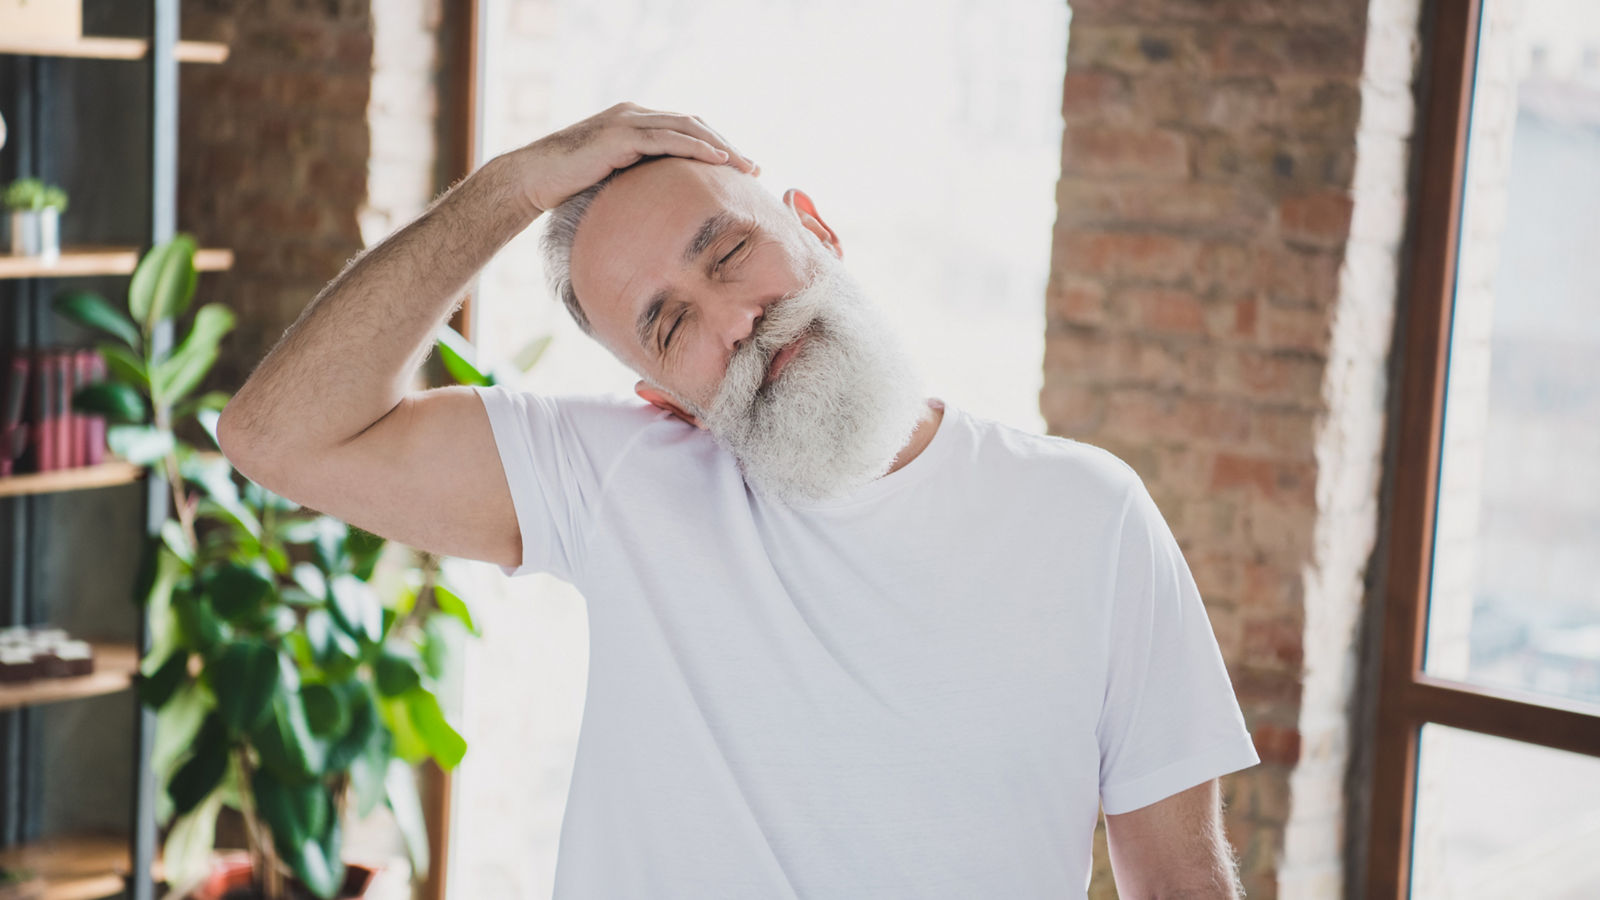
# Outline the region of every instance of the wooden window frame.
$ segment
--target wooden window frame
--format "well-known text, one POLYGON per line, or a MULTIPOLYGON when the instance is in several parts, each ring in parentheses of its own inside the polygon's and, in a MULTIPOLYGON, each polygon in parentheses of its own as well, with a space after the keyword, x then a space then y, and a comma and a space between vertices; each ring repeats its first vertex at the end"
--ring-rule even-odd
POLYGON ((1400 409, 1396 424, 1397 452, 1392 515, 1393 552, 1385 586, 1372 803, 1365 897, 1409 897, 1420 731, 1428 722, 1600 758, 1600 706, 1539 694, 1488 687, 1427 675, 1423 669, 1448 360, 1470 119, 1483 0, 1435 0, 1426 6, 1423 30, 1425 55, 1419 93, 1418 178, 1409 252, 1410 302, 1404 313, 1400 409))

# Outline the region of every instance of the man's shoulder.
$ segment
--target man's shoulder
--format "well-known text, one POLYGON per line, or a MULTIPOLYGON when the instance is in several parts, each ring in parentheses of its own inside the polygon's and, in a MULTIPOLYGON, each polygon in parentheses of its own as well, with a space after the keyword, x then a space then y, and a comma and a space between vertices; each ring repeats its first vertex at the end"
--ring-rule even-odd
POLYGON ((1129 463, 1109 449, 1087 441, 1060 435, 1036 432, 968 412, 961 411, 972 436, 974 459, 984 471, 1001 475, 1031 486, 1059 485, 1080 496, 1085 492, 1103 493, 1110 500, 1123 497, 1133 485, 1140 482, 1140 476, 1129 463))

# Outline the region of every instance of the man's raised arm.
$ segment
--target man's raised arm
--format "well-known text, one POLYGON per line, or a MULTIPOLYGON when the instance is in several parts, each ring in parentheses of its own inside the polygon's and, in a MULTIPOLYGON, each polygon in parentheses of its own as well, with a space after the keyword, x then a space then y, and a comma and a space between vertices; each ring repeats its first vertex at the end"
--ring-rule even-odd
POLYGON ((626 102, 486 163, 435 201, 420 216, 357 257, 313 299, 226 406, 217 424, 223 452, 243 474, 277 493, 385 537, 435 552, 505 562, 520 557, 520 538, 486 414, 474 393, 461 387, 407 393, 412 374, 430 350, 435 329, 457 305, 468 283, 493 255, 541 213, 613 172, 649 155, 676 155, 753 169, 753 164, 696 117, 647 110, 626 102))

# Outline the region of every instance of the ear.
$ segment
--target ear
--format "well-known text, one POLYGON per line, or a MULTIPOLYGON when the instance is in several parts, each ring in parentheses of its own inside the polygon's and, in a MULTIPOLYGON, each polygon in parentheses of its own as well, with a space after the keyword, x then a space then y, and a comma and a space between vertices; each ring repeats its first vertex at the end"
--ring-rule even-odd
POLYGON ((660 390, 651 386, 645 380, 641 380, 636 383, 635 388, 636 393, 643 399, 659 408, 669 412, 680 419, 698 428, 705 430, 706 426, 695 416, 685 410, 660 390))
POLYGON ((784 193, 783 202, 796 216, 804 227, 815 235, 838 256, 842 258, 842 245, 837 235, 821 218, 811 198, 800 190, 791 188, 784 193))

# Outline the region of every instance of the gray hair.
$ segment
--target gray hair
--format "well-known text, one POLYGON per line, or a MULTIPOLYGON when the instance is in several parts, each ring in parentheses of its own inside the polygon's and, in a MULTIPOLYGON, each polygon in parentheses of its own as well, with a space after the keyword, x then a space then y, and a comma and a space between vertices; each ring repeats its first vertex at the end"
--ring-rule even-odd
POLYGON ((563 304, 583 332, 591 337, 596 337, 589 319, 580 305, 571 281, 570 255, 578 227, 596 196, 613 178, 616 171, 557 205, 546 214, 548 220, 540 244, 547 280, 553 293, 563 304))

